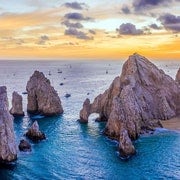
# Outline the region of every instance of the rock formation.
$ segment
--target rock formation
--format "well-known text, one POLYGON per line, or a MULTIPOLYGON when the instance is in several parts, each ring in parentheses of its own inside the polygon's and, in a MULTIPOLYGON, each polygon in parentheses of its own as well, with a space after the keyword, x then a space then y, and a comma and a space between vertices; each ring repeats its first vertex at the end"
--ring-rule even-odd
POLYGON ((14 91, 12 95, 12 109, 11 107, 10 113, 14 116, 24 116, 23 108, 22 103, 22 96, 18 94, 18 93, 14 91))
POLYGON ((125 128, 121 128, 120 131, 119 147, 119 151, 121 155, 121 157, 126 158, 129 156, 134 155, 136 152, 131 140, 130 139, 128 135, 128 133, 126 129, 125 128))
POLYGON ((175 81, 161 70, 157 68, 154 64, 144 57, 137 54, 132 54, 129 58, 124 64, 122 70, 121 76, 116 77, 108 89, 104 93, 97 96, 91 105, 89 99, 86 99, 83 105, 83 108, 80 112, 80 122, 88 122, 88 116, 92 113, 99 113, 100 117, 107 120, 107 122, 105 130, 105 134, 112 138, 120 141, 120 152, 122 152, 123 156, 128 156, 134 153, 133 146, 129 141, 129 139, 133 140, 137 139, 140 134, 149 130, 152 130, 156 127, 162 127, 159 119, 166 120, 180 114, 180 89, 175 81))
POLYGON ((42 114, 46 116, 54 115, 58 115, 62 113, 63 113, 63 108, 62 108, 60 99, 57 93, 53 87, 51 86, 50 81, 46 78, 42 72, 36 71, 35 71, 33 75, 30 78, 30 79, 27 84, 26 89, 28 93, 28 101, 27 110, 28 112, 34 114, 38 114, 36 113, 42 114))
POLYGON ((31 151, 31 147, 30 142, 29 144, 26 140, 22 139, 24 140, 21 140, 19 146, 18 146, 20 151, 26 152, 30 152, 31 151))
POLYGON ((43 133, 39 130, 39 126, 36 120, 29 129, 28 131, 25 135, 30 139, 34 141, 38 141, 41 140, 46 139, 45 134, 43 133))
POLYGON ((176 80, 180 85, 180 67, 176 75, 176 80))
POLYGON ((0 163, 7 163, 16 160, 17 156, 17 151, 15 141, 15 137, 14 133, 12 116, 10 115, 8 107, 8 101, 6 88, 5 86, 1 86, 0 89, 0 163))

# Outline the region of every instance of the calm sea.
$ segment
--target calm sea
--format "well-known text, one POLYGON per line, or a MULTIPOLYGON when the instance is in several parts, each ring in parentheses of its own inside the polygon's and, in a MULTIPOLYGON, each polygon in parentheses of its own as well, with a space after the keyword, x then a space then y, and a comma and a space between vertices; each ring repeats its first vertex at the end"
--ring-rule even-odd
MULTIPOLYGON (((120 74, 123 61, 0 61, 0 85, 6 85, 8 89, 8 97, 11 102, 12 91, 16 91, 20 93, 26 91, 26 84, 29 78, 35 70, 42 71, 48 77, 60 96, 64 110, 64 114, 58 117, 44 118, 39 119, 38 117, 30 118, 27 115, 23 118, 14 119, 14 125, 17 144, 34 120, 38 120, 40 128, 47 135, 47 140, 41 142, 37 144, 32 144, 32 153, 19 153, 17 162, 14 166, 7 168, 0 168, 0 180, 7 179, 17 180, 36 179, 52 180, 61 179, 113 179, 128 180, 140 179, 144 180, 153 179, 180 179, 180 133, 163 129, 157 131, 154 135, 148 136, 143 136, 134 143, 138 151, 136 155, 127 161, 123 161, 119 158, 117 150, 117 143, 102 135, 103 128, 105 127, 105 123, 98 123, 94 121, 94 116, 90 116, 90 120, 87 125, 78 123, 79 113, 85 98, 89 97, 91 101, 100 93, 107 89, 114 78, 120 74), (68 98, 63 97, 66 93, 70 93, 72 97, 68 98), (62 70, 62 73, 58 73, 58 69, 62 70), (60 83, 65 83, 61 87, 60 83), (108 69, 108 74, 105 73, 108 69), (50 70, 51 75, 48 75, 50 70)), ((172 77, 174 78, 177 71, 180 66, 180 61, 156 61, 154 63, 172 77)), ((26 111, 27 99, 27 95, 23 95, 24 111, 26 111)))

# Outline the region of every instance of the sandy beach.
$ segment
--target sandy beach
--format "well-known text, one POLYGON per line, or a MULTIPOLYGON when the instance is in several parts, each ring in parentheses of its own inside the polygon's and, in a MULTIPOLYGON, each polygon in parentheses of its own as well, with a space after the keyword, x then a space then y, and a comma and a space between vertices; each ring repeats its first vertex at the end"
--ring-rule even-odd
POLYGON ((180 117, 175 117, 169 120, 163 121, 161 121, 161 122, 164 128, 174 130, 176 130, 180 131, 180 117))

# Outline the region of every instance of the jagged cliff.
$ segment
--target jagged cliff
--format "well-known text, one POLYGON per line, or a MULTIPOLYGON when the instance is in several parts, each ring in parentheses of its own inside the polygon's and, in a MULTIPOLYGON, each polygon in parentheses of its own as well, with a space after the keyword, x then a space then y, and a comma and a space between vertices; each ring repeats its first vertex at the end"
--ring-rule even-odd
POLYGON ((152 130, 156 127, 161 127, 159 119, 166 120, 179 114, 180 114, 180 90, 178 84, 169 76, 164 73, 163 70, 158 69, 154 64, 144 57, 137 54, 132 54, 129 58, 123 65, 122 72, 120 76, 116 77, 108 89, 104 93, 97 96, 92 104, 90 103, 89 99, 86 99, 83 105, 83 108, 80 112, 80 122, 88 122, 88 116, 92 113, 99 113, 100 118, 108 120, 105 129, 105 134, 114 139, 120 140, 120 151, 123 156, 127 156, 135 153, 133 145, 129 141, 129 139, 133 140, 137 139, 139 135, 145 131, 152 130))

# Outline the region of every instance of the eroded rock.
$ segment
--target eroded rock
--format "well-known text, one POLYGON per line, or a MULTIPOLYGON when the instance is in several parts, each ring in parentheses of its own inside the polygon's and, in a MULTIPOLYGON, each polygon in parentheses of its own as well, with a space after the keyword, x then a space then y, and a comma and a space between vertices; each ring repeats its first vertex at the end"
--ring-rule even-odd
POLYGON ((176 75, 176 80, 180 85, 180 67, 176 75))
POLYGON ((31 151, 31 147, 30 143, 23 139, 22 141, 21 139, 19 146, 18 146, 20 151, 26 152, 30 152, 31 151))
POLYGON ((8 107, 8 101, 6 88, 5 86, 1 86, 0 89, 0 163, 6 163, 11 162, 17 159, 17 150, 15 142, 15 138, 13 124, 12 116, 10 115, 8 107))
POLYGON ((121 157, 125 158, 129 158, 128 157, 133 155, 137 152, 136 151, 133 144, 132 143, 131 139, 129 137, 127 130, 125 128, 121 128, 120 132, 119 147, 119 151, 121 155, 121 157))
POLYGON ((39 126, 37 121, 36 120, 28 130, 26 134, 25 135, 30 139, 33 141, 38 141, 46 139, 45 134, 39 130, 39 126))
POLYGON ((36 71, 35 71, 33 75, 30 78, 30 79, 27 84, 26 89, 28 93, 28 101, 27 110, 29 113, 36 114, 42 114, 46 116, 57 115, 63 113, 63 109, 61 103, 61 101, 57 93, 53 87, 51 86, 50 81, 46 78, 42 72, 36 71))
POLYGON ((18 93, 14 91, 12 95, 12 107, 10 111, 10 113, 14 116, 24 116, 23 108, 22 101, 22 96, 18 94, 18 93))
MULTIPOLYGON (((166 120, 180 114, 180 89, 177 83, 169 76, 164 73, 163 70, 158 69, 154 64, 144 57, 137 54, 132 54, 129 58, 124 64, 122 70, 121 76, 116 77, 108 89, 104 93, 97 96, 91 104, 86 100, 80 113, 80 117, 83 121, 88 122, 88 116, 92 113, 99 113, 101 118, 102 117, 107 120, 107 122, 105 130, 105 134, 114 139, 118 140, 124 139, 124 141, 129 138, 120 137, 125 134, 121 132, 121 126, 127 131, 128 137, 132 140, 137 139, 141 132, 145 131, 152 130, 157 127, 161 127, 162 126, 159 119, 166 120)), ((122 142, 119 143, 122 145, 122 142)))
POLYGON ((80 117, 79 121, 83 123, 87 123, 88 122, 88 118, 90 114, 91 107, 90 102, 91 101, 87 98, 84 102, 83 104, 83 108, 80 112, 80 117))

